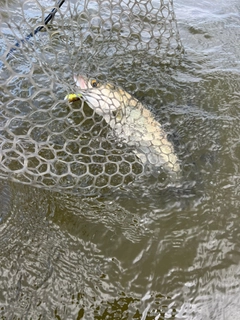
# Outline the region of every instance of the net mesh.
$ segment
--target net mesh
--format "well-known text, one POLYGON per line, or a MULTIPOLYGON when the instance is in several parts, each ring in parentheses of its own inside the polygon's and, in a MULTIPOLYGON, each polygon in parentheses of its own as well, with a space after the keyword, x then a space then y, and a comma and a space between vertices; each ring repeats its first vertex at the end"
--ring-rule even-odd
POLYGON ((65 2, 60 9, 55 2, 32 1, 15 3, 7 1, 0 13, 1 29, 0 27, 1 60, 0 81, 1 85, 0 98, 1 109, 0 114, 0 177, 24 183, 50 188, 88 192, 118 187, 133 181, 146 172, 146 163, 158 167, 167 165, 169 171, 178 171, 178 161, 172 144, 167 138, 166 133, 149 110, 152 106, 139 102, 147 96, 156 98, 160 71, 163 66, 172 66, 179 62, 182 50, 173 9, 172 1, 152 1, 148 0, 130 1, 114 0, 102 1, 81 1, 65 2), (53 8, 57 8, 57 12, 52 23, 47 25, 42 31, 34 34, 34 30, 44 23, 44 18, 53 8), (81 94, 80 99, 74 102, 63 99, 70 93, 81 94), (81 83, 74 83, 73 74, 87 75, 81 83), (97 88, 93 84, 93 77, 97 82, 97 88), (24 41, 28 33, 33 34, 24 41), (134 96, 139 95, 138 101, 134 96))

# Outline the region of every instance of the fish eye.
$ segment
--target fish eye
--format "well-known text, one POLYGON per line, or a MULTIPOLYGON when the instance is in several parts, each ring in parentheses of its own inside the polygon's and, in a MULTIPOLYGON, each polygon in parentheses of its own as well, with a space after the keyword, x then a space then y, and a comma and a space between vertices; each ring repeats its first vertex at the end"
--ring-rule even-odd
POLYGON ((91 86, 94 87, 94 88, 98 86, 98 84, 97 80, 93 79, 92 81, 91 79, 91 86))

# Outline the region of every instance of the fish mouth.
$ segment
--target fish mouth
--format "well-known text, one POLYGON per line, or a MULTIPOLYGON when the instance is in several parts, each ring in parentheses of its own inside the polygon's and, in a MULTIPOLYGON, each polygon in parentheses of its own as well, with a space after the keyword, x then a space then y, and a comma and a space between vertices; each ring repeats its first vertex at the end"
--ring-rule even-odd
POLYGON ((74 79, 75 83, 79 88, 83 90, 88 89, 87 82, 87 81, 83 76, 79 75, 74 75, 74 79))
POLYGON ((76 85, 80 90, 80 93, 71 93, 65 96, 64 100, 66 100, 71 103, 72 102, 79 100, 81 100, 82 97, 83 99, 83 92, 81 90, 85 90, 88 89, 88 80, 84 77, 83 76, 74 74, 74 80, 76 85))

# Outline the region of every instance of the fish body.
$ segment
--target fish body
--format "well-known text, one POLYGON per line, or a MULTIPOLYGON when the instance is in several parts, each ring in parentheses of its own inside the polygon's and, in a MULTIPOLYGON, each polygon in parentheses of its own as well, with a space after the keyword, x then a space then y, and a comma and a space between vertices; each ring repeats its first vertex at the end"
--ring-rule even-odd
POLYGON ((180 168, 178 159, 174 151, 174 148, 171 142, 167 139, 167 135, 159 123, 154 118, 151 112, 147 109, 134 97, 122 89, 116 87, 111 84, 102 84, 94 79, 88 79, 82 76, 76 76, 74 77, 78 90, 78 96, 80 91, 82 97, 95 112, 103 117, 110 126, 117 137, 129 145, 134 147, 135 151, 134 152, 143 164, 150 164, 159 167, 163 167, 171 172, 179 172, 180 168))

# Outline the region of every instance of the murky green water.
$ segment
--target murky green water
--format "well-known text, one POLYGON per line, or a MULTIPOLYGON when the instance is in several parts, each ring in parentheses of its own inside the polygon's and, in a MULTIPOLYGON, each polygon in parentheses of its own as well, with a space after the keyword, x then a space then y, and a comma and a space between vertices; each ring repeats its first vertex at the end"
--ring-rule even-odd
MULTIPOLYGON (((151 65, 150 74, 136 68, 136 73, 126 74, 127 66, 120 65, 119 73, 109 65, 110 75, 131 91, 153 110, 157 118, 168 129, 182 163, 182 183, 175 184, 160 177, 142 178, 127 186, 102 195, 85 197, 80 194, 68 194, 2 180, 0 184, 1 203, 0 212, 0 319, 205 319, 240 319, 239 287, 240 267, 239 167, 240 149, 239 103, 240 81, 240 32, 239 21, 240 4, 234 0, 227 3, 220 1, 207 1, 197 4, 192 0, 175 0, 175 9, 181 40, 185 49, 180 65, 170 67, 151 65)), ((59 67, 52 65, 52 72, 57 76, 64 74, 64 82, 71 82, 71 72, 64 64, 59 67)), ((57 40, 52 46, 61 48, 57 40)), ((66 62, 66 53, 59 58, 66 62)), ((50 47, 48 59, 53 59, 50 47)), ((65 89, 60 89, 59 96, 63 95, 65 89)), ((104 63, 99 67, 104 69, 104 63)))

